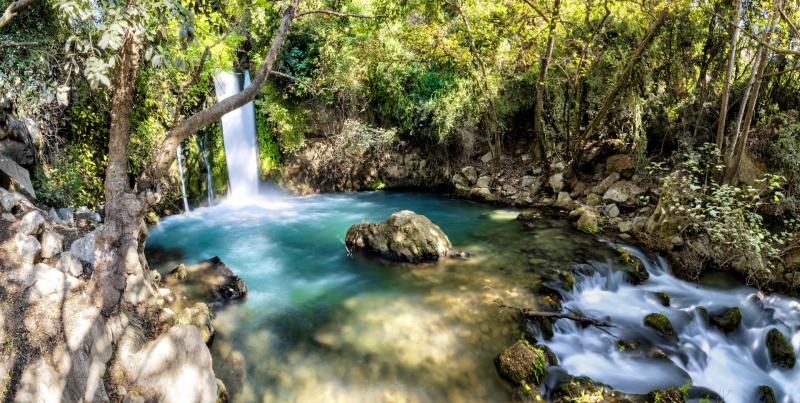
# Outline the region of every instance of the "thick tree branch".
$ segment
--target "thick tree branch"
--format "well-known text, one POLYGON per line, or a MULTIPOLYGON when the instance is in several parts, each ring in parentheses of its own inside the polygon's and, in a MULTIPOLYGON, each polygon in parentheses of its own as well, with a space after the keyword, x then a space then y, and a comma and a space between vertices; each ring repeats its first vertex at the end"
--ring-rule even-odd
POLYGON ((0 15, 0 28, 1 28, 8 24, 15 15, 24 9, 28 7, 34 3, 39 0, 17 0, 10 3, 1 17, 0 15))
POLYGON ((194 114, 169 131, 158 154, 145 172, 141 182, 140 190, 156 185, 165 174, 174 160, 177 148, 181 142, 201 129, 220 119, 223 115, 240 107, 254 99, 270 74, 281 48, 287 37, 300 0, 291 0, 290 5, 285 11, 268 52, 260 68, 253 77, 252 84, 240 92, 194 114))
POLYGON ((581 137, 586 140, 592 135, 602 121, 624 85, 627 81, 631 71, 642 55, 649 46, 658 31, 665 21, 669 12, 665 9, 658 13, 655 21, 652 22, 645 35, 640 42, 635 52, 631 55, 612 90, 606 97, 600 109, 586 129, 583 132, 581 137))
POLYGON ((339 17, 349 18, 370 19, 382 18, 382 16, 374 16, 358 14, 348 13, 344 13, 328 10, 316 9, 297 13, 295 18, 299 18, 307 15, 318 14, 339 17))
POLYGON ((502 301, 494 301, 494 304, 501 308, 510 309, 516 311, 521 318, 530 320, 541 319, 566 319, 574 321, 583 326, 594 326, 602 329, 603 328, 614 327, 613 324, 585 316, 581 315, 555 312, 537 311, 531 310, 530 308, 513 306, 504 304, 502 301))

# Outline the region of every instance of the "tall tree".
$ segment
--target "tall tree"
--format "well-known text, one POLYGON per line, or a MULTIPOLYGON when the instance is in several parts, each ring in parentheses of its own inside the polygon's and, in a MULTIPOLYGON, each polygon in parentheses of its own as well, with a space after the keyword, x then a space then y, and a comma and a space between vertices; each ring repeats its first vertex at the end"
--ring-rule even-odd
POLYGON ((554 33, 559 16, 560 4, 560 0, 555 0, 553 7, 553 12, 550 18, 548 29, 548 35, 546 49, 540 60, 540 66, 538 79, 536 85, 536 92, 534 110, 534 141, 536 145, 535 153, 536 157, 542 161, 546 166, 548 157, 547 154, 547 142, 544 131, 543 103, 549 65, 552 57, 554 42, 554 33))
POLYGON ((716 144, 718 149, 722 150, 724 146, 724 137, 727 117, 727 113, 730 90, 731 83, 735 68, 735 63, 737 51, 737 45, 739 29, 739 22, 741 18, 741 0, 736 0, 735 12, 732 18, 731 31, 730 49, 726 74, 723 91, 721 97, 719 117, 717 126, 716 137, 716 144))

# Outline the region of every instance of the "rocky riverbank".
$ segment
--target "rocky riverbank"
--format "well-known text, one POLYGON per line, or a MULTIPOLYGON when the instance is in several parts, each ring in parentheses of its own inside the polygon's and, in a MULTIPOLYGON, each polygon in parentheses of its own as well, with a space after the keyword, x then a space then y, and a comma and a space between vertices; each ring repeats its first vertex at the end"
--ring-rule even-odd
POLYGON ((209 336, 202 332, 210 314, 207 307, 191 307, 171 314, 165 304, 172 292, 160 286, 157 272, 147 273, 137 292, 130 292, 140 299, 136 303, 124 302, 118 311, 108 316, 102 314, 92 297, 90 277, 92 270, 96 229, 103 225, 100 215, 85 209, 41 209, 22 194, 0 188, 0 329, 0 372, 8 375, 0 378, 0 394, 4 401, 113 401, 136 402, 152 401, 181 402, 187 401, 212 402, 226 400, 224 386, 218 381, 211 366, 211 356, 205 342, 209 336))

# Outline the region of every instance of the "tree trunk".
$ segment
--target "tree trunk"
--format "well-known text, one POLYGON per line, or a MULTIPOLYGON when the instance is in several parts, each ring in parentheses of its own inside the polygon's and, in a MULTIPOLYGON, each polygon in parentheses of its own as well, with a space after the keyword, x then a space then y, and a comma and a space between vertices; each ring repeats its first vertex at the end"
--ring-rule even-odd
POLYGON ((109 314, 118 304, 127 284, 127 274, 134 274, 142 271, 139 251, 140 247, 143 210, 141 201, 131 192, 127 173, 128 161, 128 147, 136 79, 142 45, 139 34, 129 30, 125 35, 121 49, 117 58, 113 86, 108 158, 105 182, 105 222, 96 233, 95 257, 94 268, 90 285, 92 293, 104 313, 109 314))
POLYGON ((581 139, 588 139, 590 135, 594 132, 605 117, 622 88, 626 84, 631 71, 644 52, 649 46, 658 31, 665 21, 669 11, 665 9, 660 12, 650 26, 634 52, 630 57, 611 91, 606 97, 600 109, 586 129, 582 133, 581 139))
POLYGON ((734 73, 737 46, 738 34, 739 30, 738 28, 741 12, 741 0, 736 0, 736 10, 733 20, 731 38, 730 51, 728 61, 728 65, 720 106, 720 110, 716 136, 716 145, 719 150, 723 150, 724 144, 724 137, 727 115, 728 104, 732 77, 734 73))
POLYGON ((30 6, 38 0, 17 0, 11 2, 6 9, 3 14, 0 18, 0 28, 1 28, 8 24, 12 20, 15 15, 24 9, 30 6))
POLYGON ((729 141, 724 150, 720 150, 725 158, 724 160, 726 165, 729 165, 734 155, 734 151, 737 146, 741 131, 743 119, 749 103, 751 91, 762 62, 761 56, 764 51, 763 46, 759 46, 752 69, 751 74, 741 99, 739 111, 737 115, 736 125, 730 140, 729 141))
POLYGON ((544 96, 544 91, 546 86, 547 74, 552 55, 554 42, 554 33, 559 13, 560 4, 560 0, 555 0, 553 13, 550 19, 548 37, 545 53, 540 60, 540 68, 538 80, 536 86, 536 96, 534 108, 534 141, 536 145, 535 155, 546 167, 548 158, 547 153, 547 142, 544 132, 543 104, 544 96))
POLYGON ((768 60, 770 46, 769 44, 775 25, 776 16, 781 6, 781 1, 779 0, 772 6, 776 9, 771 13, 769 22, 766 29, 763 33, 762 37, 759 41, 761 50, 760 57, 758 63, 756 80, 751 90, 752 94, 749 100, 742 128, 741 139, 732 150, 732 157, 730 163, 727 164, 724 178, 724 182, 729 184, 733 182, 737 175, 741 160, 745 150, 749 135, 749 131, 755 111, 761 86, 764 80, 764 73, 768 60))

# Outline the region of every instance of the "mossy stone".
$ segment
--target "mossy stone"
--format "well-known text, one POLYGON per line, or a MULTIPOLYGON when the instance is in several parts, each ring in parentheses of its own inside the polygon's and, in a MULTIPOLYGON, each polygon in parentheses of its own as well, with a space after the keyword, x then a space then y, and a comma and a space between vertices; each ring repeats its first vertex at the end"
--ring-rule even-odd
POLYGON ((730 333, 738 328, 742 319, 741 310, 737 307, 723 309, 723 311, 715 315, 709 316, 709 322, 726 333, 730 333))
POLYGON ((496 369, 501 376, 516 385, 521 385, 528 382, 538 384, 543 375, 548 363, 545 354, 543 350, 532 345, 524 340, 519 340, 496 357, 495 362, 496 369))
POLYGON ((789 369, 794 368, 796 361, 796 354, 784 335, 777 328, 773 328, 768 331, 766 338, 766 344, 771 362, 776 366, 789 369))
POLYGON ((685 397, 683 393, 680 389, 673 387, 669 387, 671 388, 653 390, 647 394, 647 402, 658 403, 681 403, 685 402, 685 397))
POLYGON ((759 386, 757 394, 759 403, 778 403, 775 397, 774 392, 772 388, 766 385, 761 385, 763 386, 759 386))
POLYGON ((676 333, 668 317, 661 313, 652 313, 645 316, 644 321, 644 325, 653 329, 658 333, 663 336, 668 336, 675 337, 676 333))
POLYGON ((657 296, 660 302, 663 306, 668 307, 670 306, 671 299, 669 294, 665 292, 660 292, 655 296, 657 296))

